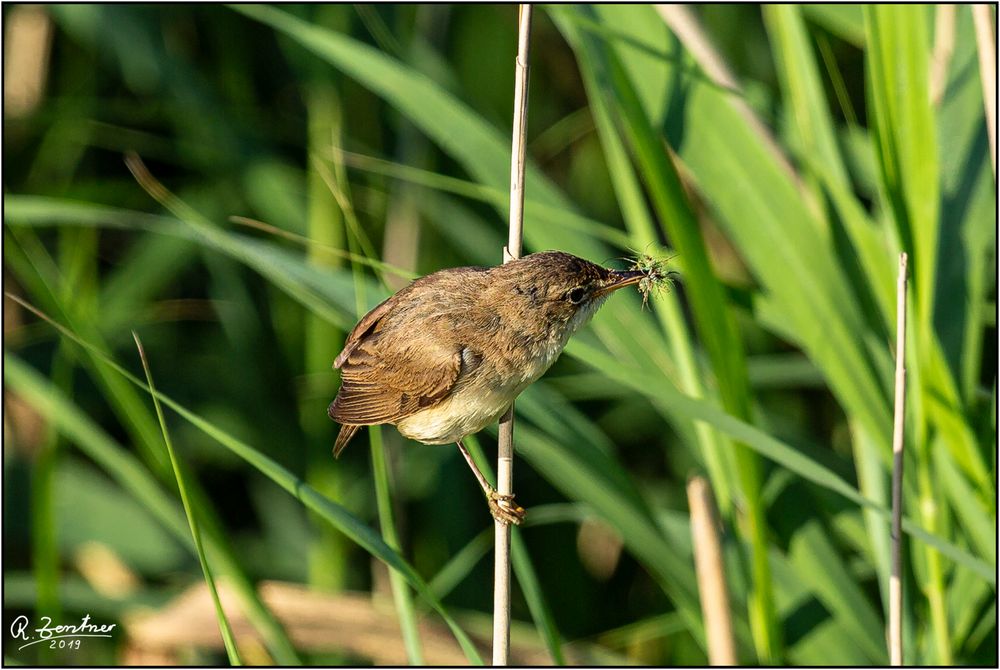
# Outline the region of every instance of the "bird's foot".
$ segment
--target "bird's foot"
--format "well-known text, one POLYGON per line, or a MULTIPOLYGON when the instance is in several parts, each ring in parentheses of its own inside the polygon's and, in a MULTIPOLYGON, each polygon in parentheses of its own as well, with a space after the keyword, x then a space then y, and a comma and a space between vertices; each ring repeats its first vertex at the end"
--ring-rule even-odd
POLYGON ((491 513, 494 519, 506 525, 520 525, 526 514, 526 510, 518 505, 514 501, 514 494, 501 494, 491 488, 487 495, 489 507, 491 513))

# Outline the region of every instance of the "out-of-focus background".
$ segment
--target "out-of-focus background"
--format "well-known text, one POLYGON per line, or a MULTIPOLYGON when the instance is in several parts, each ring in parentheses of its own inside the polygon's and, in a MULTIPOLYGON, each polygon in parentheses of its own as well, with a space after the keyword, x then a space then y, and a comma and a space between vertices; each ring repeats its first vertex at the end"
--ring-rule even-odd
MULTIPOLYGON (((165 425, 241 659, 249 663, 463 663, 476 659, 464 636, 488 659, 492 589, 492 523, 475 481, 455 448, 407 444, 392 428, 362 432, 338 462, 330 457, 336 427, 324 413, 339 384, 331 363, 357 317, 414 276, 453 266, 499 264, 505 232, 517 7, 429 5, 251 6, 4 4, 4 288, 48 315, 60 329, 4 298, 3 653, 7 664, 225 663, 227 659, 166 446, 131 332, 141 337, 164 407, 165 425), (114 631, 71 648, 14 639, 10 622, 74 624, 87 615, 114 631)), ((617 268, 638 252, 670 257, 681 278, 644 308, 638 293, 615 295, 545 377, 517 402, 515 490, 530 514, 514 541, 513 660, 523 663, 703 664, 707 659, 684 484, 694 474, 708 478, 717 502, 738 658, 744 664, 885 665, 896 265, 898 251, 910 253, 904 629, 908 663, 996 665, 996 180, 983 85, 995 97, 995 59, 995 12, 976 18, 969 6, 688 6, 538 6, 532 35, 525 251, 559 248, 617 268)), ((495 429, 474 445, 492 461, 495 429)))

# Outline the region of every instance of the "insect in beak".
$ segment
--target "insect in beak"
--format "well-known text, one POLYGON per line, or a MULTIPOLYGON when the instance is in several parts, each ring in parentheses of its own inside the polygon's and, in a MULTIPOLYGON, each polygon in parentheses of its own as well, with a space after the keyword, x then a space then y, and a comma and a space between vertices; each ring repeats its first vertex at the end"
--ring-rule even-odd
POLYGON ((622 288, 633 285, 638 284, 643 278, 647 276, 646 272, 638 270, 629 270, 627 271, 612 271, 612 277, 602 286, 595 291, 593 297, 599 297, 610 293, 622 288))

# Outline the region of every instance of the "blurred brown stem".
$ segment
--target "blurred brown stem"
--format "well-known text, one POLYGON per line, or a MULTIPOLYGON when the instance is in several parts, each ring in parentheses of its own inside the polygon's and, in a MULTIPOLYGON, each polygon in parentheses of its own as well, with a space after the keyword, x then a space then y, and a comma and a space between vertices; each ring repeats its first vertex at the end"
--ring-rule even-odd
POLYGON ((737 664, 727 586, 717 523, 718 517, 710 485, 704 477, 697 476, 690 479, 687 486, 696 571, 707 642, 709 663, 714 666, 731 666, 737 664))

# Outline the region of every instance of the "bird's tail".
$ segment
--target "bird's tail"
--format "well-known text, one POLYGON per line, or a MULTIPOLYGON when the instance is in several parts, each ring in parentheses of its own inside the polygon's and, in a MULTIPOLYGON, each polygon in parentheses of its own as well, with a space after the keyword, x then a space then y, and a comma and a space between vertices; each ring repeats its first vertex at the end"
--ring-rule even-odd
POLYGON ((341 453, 360 428, 362 427, 358 425, 343 424, 337 437, 333 451, 334 458, 338 458, 341 453))

